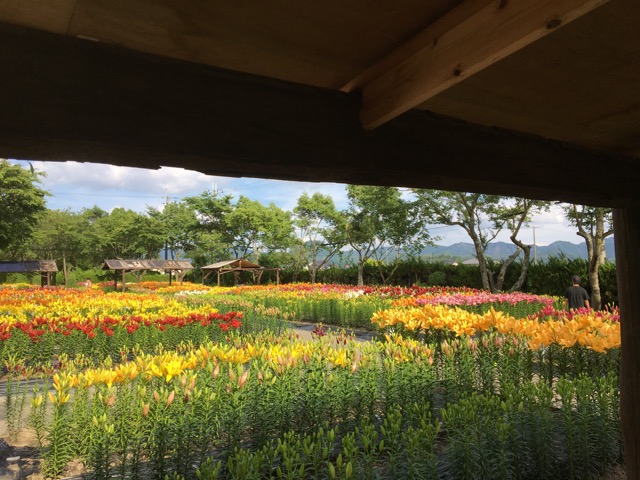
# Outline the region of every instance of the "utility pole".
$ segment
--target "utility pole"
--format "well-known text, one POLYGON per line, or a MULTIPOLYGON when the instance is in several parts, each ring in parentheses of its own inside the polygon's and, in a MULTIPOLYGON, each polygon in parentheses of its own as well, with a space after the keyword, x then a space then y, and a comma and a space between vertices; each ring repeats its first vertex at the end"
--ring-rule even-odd
POLYGON ((537 263, 537 258, 536 243, 535 230, 535 226, 532 226, 533 232, 533 244, 534 260, 534 264, 537 263))

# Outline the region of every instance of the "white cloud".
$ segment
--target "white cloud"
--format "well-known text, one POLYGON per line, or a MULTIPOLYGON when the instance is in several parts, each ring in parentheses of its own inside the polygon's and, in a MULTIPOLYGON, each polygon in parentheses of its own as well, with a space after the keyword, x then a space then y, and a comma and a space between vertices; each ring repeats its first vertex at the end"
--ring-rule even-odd
MULTIPOLYGON (((158 170, 141 169, 100 164, 69 162, 46 162, 35 161, 30 162, 36 170, 46 172, 41 185, 53 195, 48 198, 48 207, 54 209, 68 209, 78 211, 96 205, 107 211, 120 207, 142 212, 149 206, 161 209, 168 195, 170 200, 178 200, 187 196, 196 196, 215 187, 220 193, 232 195, 236 200, 241 194, 266 205, 273 203, 283 209, 291 211, 295 208, 298 199, 305 191, 309 194, 319 192, 332 197, 338 209, 346 209, 348 204, 345 185, 332 183, 292 182, 268 179, 209 176, 195 171, 164 167, 158 170)), ((520 237, 524 242, 533 244, 533 231, 535 227, 536 245, 546 245, 558 239, 580 244, 581 240, 575 233, 575 229, 565 220, 560 206, 554 205, 549 212, 543 212, 535 215, 530 227, 523 227, 520 237)), ((461 227, 432 226, 431 234, 443 237, 438 243, 444 245, 471 241, 461 227)), ((498 240, 509 242, 507 231, 498 235, 498 240)))
POLYGON ((105 191, 117 190, 136 193, 144 192, 150 194, 170 192, 176 195, 181 195, 194 190, 203 190, 209 187, 212 178, 201 173, 177 168, 170 168, 164 167, 158 170, 120 167, 110 165, 70 162, 32 162, 34 169, 47 172, 43 183, 46 187, 63 190, 65 186, 72 186, 76 189, 83 191, 105 191))

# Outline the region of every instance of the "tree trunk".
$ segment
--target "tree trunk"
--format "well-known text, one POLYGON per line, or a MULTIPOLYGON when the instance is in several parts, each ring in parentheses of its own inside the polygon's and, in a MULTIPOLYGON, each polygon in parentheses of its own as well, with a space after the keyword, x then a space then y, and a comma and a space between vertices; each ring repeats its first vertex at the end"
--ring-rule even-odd
POLYGON ((69 272, 67 268, 66 257, 65 253, 63 251, 63 259, 62 257, 63 263, 63 267, 64 283, 65 287, 67 287, 68 289, 69 273, 69 272))
POLYGON ((599 208, 596 213, 596 225, 595 234, 591 239, 591 235, 587 241, 588 253, 588 278, 591 289, 591 308, 598 310, 601 308, 601 296, 598 276, 601 256, 602 255, 600 250, 604 247, 604 242, 602 236, 604 229, 602 221, 602 215, 597 214, 602 211, 599 208))
POLYGON ((479 263, 479 269, 484 290, 488 290, 493 292, 493 282, 487 266, 487 261, 484 253, 486 249, 478 235, 476 234, 473 225, 469 228, 465 228, 465 230, 471 239, 473 243, 476 254, 476 258, 479 263))
POLYGON ((591 288, 590 303, 591 308, 595 310, 601 310, 601 294, 599 282, 599 277, 598 273, 599 269, 599 265, 592 266, 590 261, 589 263, 589 270, 588 275, 589 283, 591 288))
POLYGON ((316 280, 316 276, 317 270, 315 267, 311 267, 310 269, 309 267, 310 278, 310 282, 311 284, 315 284, 316 280))
POLYGON ((599 268, 604 262, 606 258, 605 245, 604 240, 605 236, 604 227, 604 209, 597 209, 596 214, 596 232, 593 245, 593 264, 590 260, 590 269, 589 276, 591 281, 596 282, 591 284, 592 289, 591 300, 591 307, 597 310, 601 309, 601 294, 599 282, 599 268))
POLYGON ((473 236, 470 238, 472 238, 476 252, 476 257, 479 263, 479 269, 482 281, 483 289, 491 291, 493 293, 494 291, 493 284, 487 264, 487 260, 484 254, 484 249, 483 249, 479 239, 473 236))
POLYGON ((393 276, 397 270, 399 265, 399 247, 396 247, 396 253, 395 260, 393 266, 387 275, 385 272, 387 265, 381 258, 378 262, 377 269, 383 285, 387 285, 390 280, 393 276))
POLYGON ((521 290, 523 285, 526 280, 528 273, 528 269, 530 262, 530 258, 531 246, 522 244, 521 248, 523 249, 524 255, 521 272, 519 277, 509 290, 511 292, 521 290))
POLYGON ((497 281, 495 285, 495 291, 503 291, 504 283, 505 278, 508 267, 514 262, 519 255, 520 249, 519 245, 515 252, 505 261, 501 267, 499 272, 497 281))
POLYGON ((586 243, 588 256, 588 277, 591 290, 591 307, 596 310, 601 309, 601 294, 599 282, 599 267, 604 263, 606 256, 604 239, 613 232, 605 232, 605 211, 602 207, 595 210, 595 231, 592 227, 591 232, 587 232, 582 223, 578 221, 578 235, 584 239, 586 243))
POLYGON ((364 263, 360 261, 358 262, 357 281, 357 286, 363 286, 364 284, 363 278, 364 276, 364 263))
POLYGON ((494 294, 494 288, 493 282, 491 277, 491 273, 488 268, 486 258, 483 253, 479 253, 476 258, 478 259, 480 272, 483 288, 484 289, 490 291, 494 294))
MULTIPOLYGON (((135 270, 131 272, 136 280, 136 283, 140 283, 146 272, 146 270, 135 270)), ((171 275, 171 272, 169 272, 169 275, 171 275)))

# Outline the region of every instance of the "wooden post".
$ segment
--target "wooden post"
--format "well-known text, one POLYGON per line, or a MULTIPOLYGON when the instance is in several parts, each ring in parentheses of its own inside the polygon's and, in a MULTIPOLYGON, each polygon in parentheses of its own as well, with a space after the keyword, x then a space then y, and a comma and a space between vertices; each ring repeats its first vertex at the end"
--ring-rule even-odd
POLYGON ((123 269, 122 272, 122 290, 123 294, 125 292, 126 284, 126 270, 123 269))
POLYGON ((627 480, 640 480, 640 294, 640 249, 638 249, 638 240, 640 236, 640 209, 614 209, 613 216, 614 225, 618 294, 621 317, 621 373, 620 377, 621 389, 621 413, 627 480))
POLYGON ((118 277, 118 271, 116 270, 114 270, 114 291, 117 291, 118 277))

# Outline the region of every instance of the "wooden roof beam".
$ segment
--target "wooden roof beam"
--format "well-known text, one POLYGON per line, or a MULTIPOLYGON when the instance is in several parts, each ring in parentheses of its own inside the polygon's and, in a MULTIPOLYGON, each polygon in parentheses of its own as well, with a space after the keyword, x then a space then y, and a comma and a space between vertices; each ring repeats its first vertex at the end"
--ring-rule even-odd
POLYGON ((343 87, 343 92, 361 88, 363 93, 363 105, 360 118, 365 129, 374 129, 505 57, 603 4, 609 0, 466 0, 408 42, 374 65, 343 87))
POLYGON ((585 149, 578 146, 521 133, 481 126, 415 109, 371 132, 365 132, 359 123, 360 95, 313 88, 130 51, 98 42, 91 42, 0 23, 0 65, 12 75, 0 76, 0 111, 8 113, 0 117, 0 156, 19 159, 88 161, 149 168, 172 165, 213 175, 244 176, 289 180, 399 186, 491 193, 594 205, 637 208, 640 204, 640 164, 639 159, 585 149), (593 187, 596 174, 598 187, 593 187))

